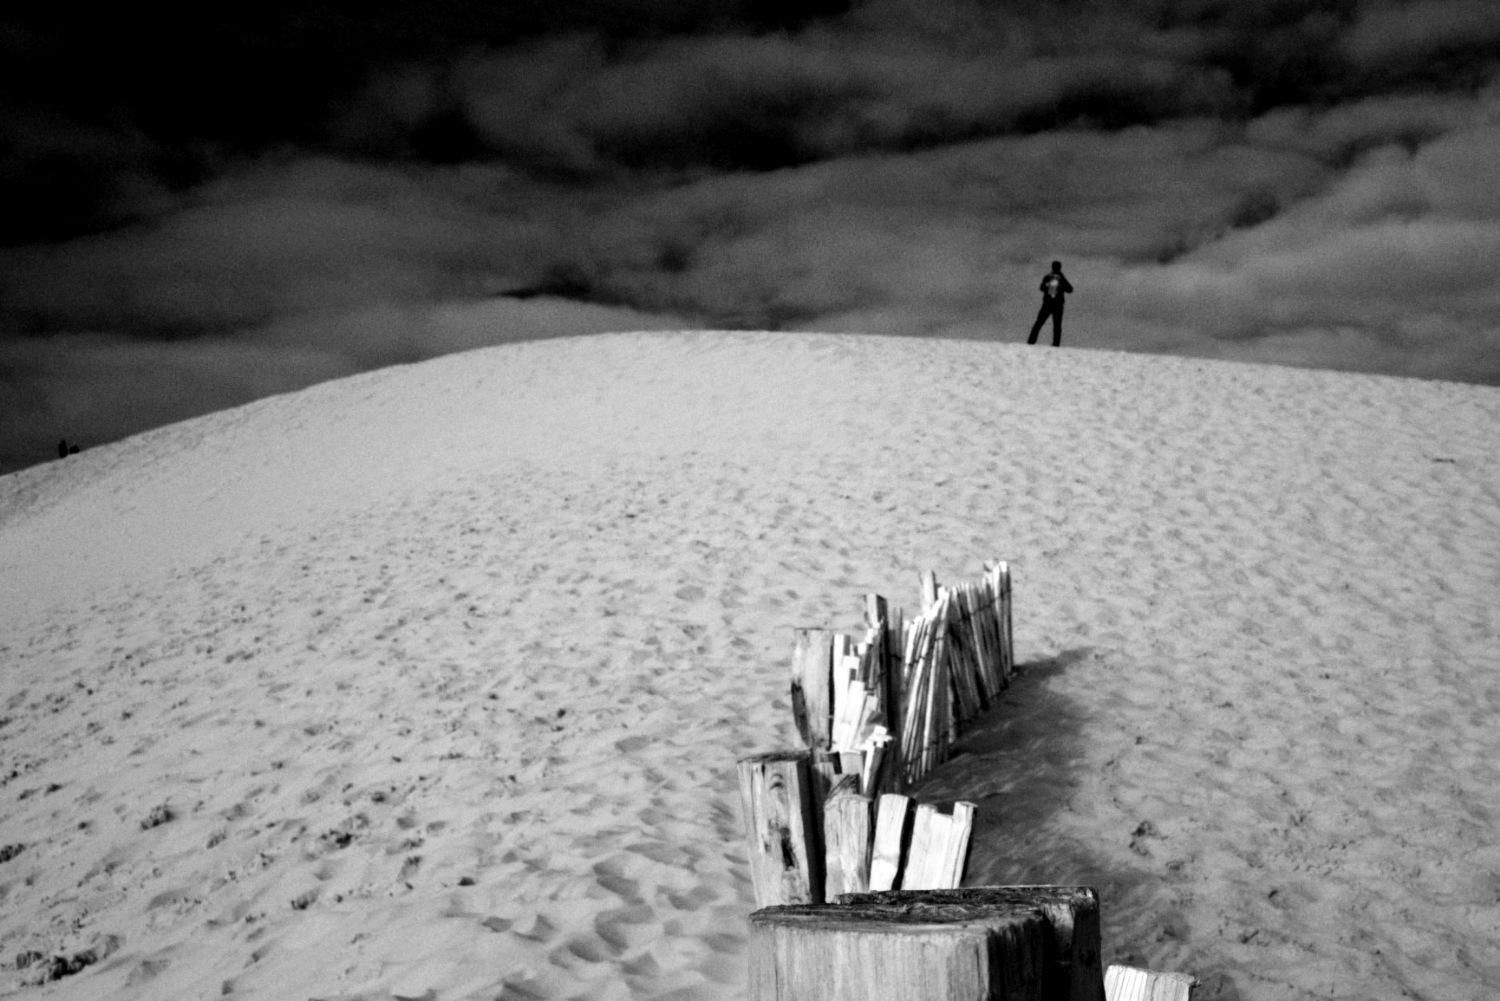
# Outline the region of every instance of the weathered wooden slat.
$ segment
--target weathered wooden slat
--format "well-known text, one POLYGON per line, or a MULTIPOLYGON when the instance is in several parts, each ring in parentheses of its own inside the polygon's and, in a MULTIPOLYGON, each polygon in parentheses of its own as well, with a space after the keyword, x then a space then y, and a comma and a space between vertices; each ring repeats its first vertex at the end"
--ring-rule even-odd
POLYGON ((1000 654, 996 640, 995 617, 987 579, 977 584, 967 584, 964 589, 964 612, 971 643, 975 651, 977 669, 985 710, 993 705, 1001 691, 1000 676, 1000 654))
POLYGON ((872 796, 879 792, 904 790, 902 738, 904 688, 903 682, 905 620, 903 609, 887 607, 887 670, 883 696, 887 730, 891 737, 882 764, 882 770, 876 781, 877 789, 867 790, 872 796))
POLYGON ((920 618, 909 624, 906 642, 904 696, 901 708, 901 734, 900 743, 902 754, 900 764, 903 786, 908 785, 920 776, 920 762, 925 741, 924 730, 926 693, 931 674, 931 661, 928 644, 931 635, 929 620, 920 618))
POLYGON ((908 890, 955 889, 960 883, 971 837, 975 807, 972 803, 960 802, 955 804, 953 814, 943 814, 933 806, 925 804, 917 806, 908 856, 901 877, 901 888, 908 890))
POLYGON ((866 688, 872 687, 880 676, 882 665, 880 661, 882 655, 881 646, 883 639, 883 632, 879 628, 867 627, 864 637, 857 646, 858 662, 857 681, 866 688))
POLYGON ((858 775, 843 775, 836 783, 824 805, 824 831, 826 876, 825 901, 843 893, 868 891, 871 860, 871 800, 860 794, 860 781, 858 775))
POLYGON ((988 644, 991 651, 991 669, 995 700, 998 701, 1000 694, 1008 685, 1008 669, 1006 665, 1005 643, 1003 633, 1003 624, 999 614, 995 588, 992 580, 986 577, 983 596, 984 610, 984 621, 988 644))
POLYGON ((890 890, 895 887, 903 866, 911 829, 913 802, 908 796, 887 792, 879 797, 869 885, 872 891, 890 890))
POLYGON ((900 878, 901 889, 918 890, 942 888, 942 882, 937 875, 950 818, 942 815, 931 804, 918 804, 916 808, 911 839, 906 862, 900 878))
POLYGON ((737 762, 753 888, 759 906, 821 902, 824 882, 820 819, 808 760, 809 751, 779 751, 747 758, 737 762))
POLYGON ((1007 681, 1014 675, 1014 642, 1011 612, 1011 577, 1008 563, 999 560, 995 568, 995 576, 998 607, 997 611, 1002 629, 1002 640, 1004 677, 1007 681))
POLYGON ((813 750, 808 753, 808 766, 811 779, 812 798, 815 805, 815 812, 821 817, 821 807, 841 773, 842 759, 837 753, 825 750, 813 750))
POLYGON ((946 664, 955 712, 961 718, 967 718, 968 696, 966 680, 963 676, 964 656, 961 639, 954 627, 956 616, 956 594, 952 587, 944 587, 940 593, 936 617, 939 634, 936 653, 946 664))
POLYGON ((872 800, 880 794, 881 779, 884 774, 884 763, 889 742, 887 734, 884 740, 879 739, 882 735, 878 731, 871 745, 864 753, 864 763, 861 775, 861 793, 872 800))
POLYGON ((1106 1001, 1190 1001, 1198 981, 1190 975, 1172 972, 1156 972, 1112 964, 1107 970, 1104 977, 1104 992, 1106 1001))
POLYGON ((821 629, 798 629, 795 633, 795 645, 792 664, 791 697, 794 720, 804 742, 809 748, 824 749, 828 748, 832 719, 832 633, 821 629))
POLYGON ((929 613, 933 604, 937 601, 939 588, 934 571, 929 570, 923 572, 920 579, 921 583, 922 611, 924 615, 929 613))
POLYGON ((940 641, 935 638, 931 653, 924 658, 922 683, 919 689, 921 700, 916 710, 918 722, 918 735, 913 748, 916 758, 914 779, 922 777, 931 768, 936 729, 939 724, 937 703, 939 690, 947 684, 946 674, 941 671, 943 662, 939 655, 941 651, 940 641))
POLYGON ((864 689, 858 682, 849 679, 846 671, 835 668, 835 709, 830 737, 830 750, 841 751, 851 749, 854 745, 854 733, 858 715, 863 701, 864 689))
POLYGON ((901 889, 906 890, 935 890, 938 886, 932 877, 932 856, 942 841, 942 834, 938 827, 947 827, 948 818, 938 813, 938 808, 929 803, 918 803, 912 821, 912 839, 906 851, 906 863, 901 868, 901 889))
POLYGON ((867 688, 862 693, 851 729, 851 747, 860 748, 871 734, 875 720, 882 717, 879 694, 877 690, 867 688))
POLYGON ((946 655, 944 632, 940 623, 933 629, 936 635, 926 680, 922 713, 922 733, 917 777, 924 776, 946 758, 953 731, 952 684, 949 661, 946 655))
POLYGON ((982 651, 975 641, 973 620, 970 611, 972 585, 965 582, 951 587, 953 595, 953 611, 950 617, 950 623, 955 651, 962 661, 962 669, 965 679, 965 706, 962 717, 966 722, 983 712, 985 702, 982 651))
MULTIPOLYGON (((856 687, 851 680, 852 643, 849 637, 843 634, 835 634, 832 638, 831 661, 831 726, 828 746, 841 749, 847 744, 850 721, 848 717, 850 700, 856 687)), ((852 665, 857 669, 857 658, 852 665)))
POLYGON ((960 801, 955 803, 943 855, 942 874, 943 880, 938 886, 945 888, 956 888, 961 886, 972 836, 975 808, 973 803, 960 801))
POLYGON ((864 615, 867 630, 866 639, 872 649, 872 655, 862 679, 868 686, 880 686, 883 691, 885 675, 889 665, 888 604, 882 596, 873 594, 866 594, 864 615))
POLYGON ((977 901, 992 905, 999 903, 1038 908, 1047 922, 1047 932, 1042 997, 1059 1001, 1106 1001, 1104 974, 1101 967, 1101 932, 1098 894, 1092 887, 1033 885, 1029 886, 983 887, 920 891, 902 891, 840 896, 834 903, 842 904, 899 903, 909 906, 942 906, 977 901))

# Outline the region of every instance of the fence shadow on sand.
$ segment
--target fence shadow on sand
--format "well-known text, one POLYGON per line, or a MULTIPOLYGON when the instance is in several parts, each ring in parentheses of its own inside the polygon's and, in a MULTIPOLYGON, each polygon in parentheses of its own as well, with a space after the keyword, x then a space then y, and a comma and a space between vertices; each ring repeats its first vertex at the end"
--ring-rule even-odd
MULTIPOLYGON (((1082 811, 1098 789, 1085 789, 1085 751, 1093 719, 1061 681, 1072 667, 1103 656, 1103 652, 1080 646, 1049 657, 1019 663, 1001 702, 973 722, 954 748, 954 756, 930 773, 911 792, 924 801, 962 799, 977 804, 965 886, 1055 884, 1092 886, 1099 891, 1106 942, 1127 940, 1124 931, 1147 912, 1157 924, 1172 922, 1171 901, 1163 897, 1160 875, 1144 860, 1138 865, 1112 857, 1078 833, 1084 825, 1070 824, 1064 815, 1077 798, 1082 811)), ((1238 1001, 1242 997, 1228 973, 1198 970, 1203 979, 1194 1001, 1238 1001)), ((1128 948, 1106 961, 1149 967, 1152 959, 1128 948)))
POLYGON ((1064 836, 1052 821, 1077 794, 1088 719, 1080 705, 1054 682, 1072 665, 1096 655, 1089 647, 1064 651, 1053 657, 1017 664, 1015 676, 999 703, 973 722, 954 748, 956 754, 922 780, 912 792, 921 800, 964 799, 978 806, 966 880, 969 885, 1080 884, 1107 886, 1113 880, 1083 843, 1064 836))

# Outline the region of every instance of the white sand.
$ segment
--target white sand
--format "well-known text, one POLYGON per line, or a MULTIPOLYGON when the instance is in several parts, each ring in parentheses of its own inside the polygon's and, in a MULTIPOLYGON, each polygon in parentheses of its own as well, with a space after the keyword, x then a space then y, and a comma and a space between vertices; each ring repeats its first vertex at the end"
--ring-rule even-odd
POLYGON ((733 760, 792 740, 785 688, 792 626, 854 627, 866 590, 912 605, 920 570, 970 577, 985 557, 1012 560, 1021 680, 924 792, 976 800, 981 810, 968 882, 1089 882, 1103 893, 1106 961, 1197 972, 1203 999, 1490 998, 1500 987, 1500 459, 1500 392, 1493 388, 1026 346, 811 335, 623 335, 507 346, 364 375, 189 422, 0 479, 0 840, 26 848, 0 867, 0 995, 57 998, 680 998, 743 998, 748 892, 733 760), (93 945, 113 952, 79 973, 40 987, 18 953, 69 954, 93 945), (174 818, 142 829, 161 804, 174 818))

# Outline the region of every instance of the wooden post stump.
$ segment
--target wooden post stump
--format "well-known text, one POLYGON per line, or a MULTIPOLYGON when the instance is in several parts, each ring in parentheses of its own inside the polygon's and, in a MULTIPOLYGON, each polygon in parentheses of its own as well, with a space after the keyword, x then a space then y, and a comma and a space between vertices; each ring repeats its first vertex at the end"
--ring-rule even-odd
POLYGON ((1155 972, 1112 964, 1105 973, 1105 990, 1107 1001, 1191 1001, 1193 990, 1197 983, 1195 978, 1187 974, 1167 972, 1155 972))
POLYGON ((759 906, 818 903, 823 899, 823 852, 821 840, 821 803, 815 800, 815 789, 806 751, 779 751, 743 759, 737 762, 752 881, 759 906))
POLYGON ((1042 914, 1046 924, 1046 942, 1043 998, 1071 1001, 1106 1001, 1105 980, 1102 969, 1100 909, 1097 891, 1089 887, 1034 885, 1025 886, 902 891, 887 893, 849 894, 838 897, 836 903, 861 903, 885 900, 898 900, 920 905, 948 905, 974 900, 989 903, 1036 907, 1042 914))
POLYGON ((1042 908, 1002 896, 991 902, 976 896, 962 902, 934 904, 884 899, 902 897, 899 893, 856 895, 859 899, 879 898, 879 902, 766 908, 751 915, 750 1001, 1065 1001, 1067 994, 1046 993, 1047 922, 1042 908))

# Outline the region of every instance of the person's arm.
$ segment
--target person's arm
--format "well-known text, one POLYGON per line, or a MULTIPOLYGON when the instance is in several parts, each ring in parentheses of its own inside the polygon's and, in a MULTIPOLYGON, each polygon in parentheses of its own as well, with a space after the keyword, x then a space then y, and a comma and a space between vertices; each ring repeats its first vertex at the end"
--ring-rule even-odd
POLYGON ((1063 291, 1068 294, 1072 294, 1074 290, 1069 281, 1060 273, 1058 276, 1061 281, 1061 286, 1063 291))

